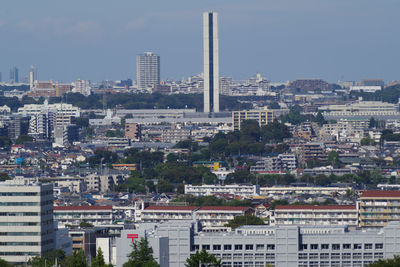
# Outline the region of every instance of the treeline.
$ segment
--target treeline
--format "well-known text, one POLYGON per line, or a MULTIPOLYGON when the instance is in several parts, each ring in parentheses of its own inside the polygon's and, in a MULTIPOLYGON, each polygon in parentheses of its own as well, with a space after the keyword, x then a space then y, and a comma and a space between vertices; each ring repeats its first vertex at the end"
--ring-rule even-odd
POLYGON ((393 85, 395 86, 390 86, 383 89, 379 91, 373 93, 351 91, 350 96, 352 99, 357 99, 360 97, 362 97, 364 101, 380 101, 392 103, 398 103, 400 96, 400 85, 393 85))
MULTIPOLYGON (((67 103, 69 103, 84 109, 100 109, 104 106, 107 108, 121 107, 127 109, 178 109, 193 108, 199 111, 203 110, 203 94, 184 94, 164 95, 156 93, 152 94, 130 94, 126 93, 122 94, 107 94, 103 96, 102 94, 96 94, 85 96, 79 93, 69 93, 61 97, 51 97, 49 103, 57 103, 62 100, 67 103)), ((220 95, 220 109, 229 111, 234 110, 251 108, 251 104, 239 102, 237 97, 220 95)))

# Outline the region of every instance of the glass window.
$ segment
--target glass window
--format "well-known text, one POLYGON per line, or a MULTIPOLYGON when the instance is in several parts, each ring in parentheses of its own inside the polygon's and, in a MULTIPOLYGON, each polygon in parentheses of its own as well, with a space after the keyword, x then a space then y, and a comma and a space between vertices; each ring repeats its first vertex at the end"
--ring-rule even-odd
POLYGON ((369 244, 365 244, 364 247, 366 249, 373 249, 373 244, 371 243, 367 243, 369 244))
POLYGON ((353 249, 362 249, 362 244, 354 244, 353 247, 353 249))
POLYGON ((264 244, 257 244, 256 246, 256 250, 264 250, 264 244))
POLYGON ((329 244, 322 244, 321 247, 321 249, 326 250, 324 249, 329 249, 329 244))
POLYGON ((310 248, 311 246, 311 250, 318 250, 318 244, 311 244, 310 248))
POLYGON ((210 250, 210 245, 204 244, 203 246, 202 244, 202 249, 209 250, 210 250))
POLYGON ((351 244, 343 244, 343 249, 351 249, 351 244))
POLYGON ((275 245, 273 244, 268 244, 267 246, 267 250, 275 250, 275 245))
POLYGON ((221 250, 221 245, 213 245, 213 250, 221 250))
POLYGON ((239 244, 236 244, 235 246, 235 250, 242 250, 243 248, 243 246, 239 244))
POLYGON ((379 243, 375 244, 375 249, 383 249, 383 244, 382 243, 379 243))
POLYGON ((229 245, 225 244, 224 246, 224 250, 232 250, 232 245, 229 245))
POLYGON ((340 250, 340 244, 332 244, 332 250, 340 250))
POLYGON ((246 244, 245 247, 246 250, 253 250, 253 245, 251 244, 246 244))

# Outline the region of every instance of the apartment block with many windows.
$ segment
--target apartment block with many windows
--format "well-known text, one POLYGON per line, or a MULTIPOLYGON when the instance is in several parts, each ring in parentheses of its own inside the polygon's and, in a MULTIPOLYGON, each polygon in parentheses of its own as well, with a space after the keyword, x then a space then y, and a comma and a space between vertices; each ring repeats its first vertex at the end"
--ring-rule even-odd
POLYGON ((388 191, 368 190, 363 192, 358 202, 360 217, 360 226, 366 228, 370 228, 383 227, 387 225, 390 221, 400 221, 400 191, 388 191))
POLYGON ((32 257, 39 255, 43 255, 55 248, 53 214, 53 188, 52 184, 31 183, 22 179, 20 180, 10 180, 0 184, 0 258, 1 258, 13 264, 25 264, 32 257))

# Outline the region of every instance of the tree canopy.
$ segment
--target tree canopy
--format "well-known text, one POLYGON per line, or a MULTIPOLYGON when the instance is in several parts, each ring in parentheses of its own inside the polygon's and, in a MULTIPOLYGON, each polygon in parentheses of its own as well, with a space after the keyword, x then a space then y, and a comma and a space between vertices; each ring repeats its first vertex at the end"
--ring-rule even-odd
POLYGON ((221 260, 216 258, 213 254, 209 254, 206 250, 202 249, 201 252, 197 251, 186 260, 186 262, 185 266, 188 267, 218 267, 222 266, 221 264, 221 260))
POLYGON ((159 267, 159 265, 154 259, 152 253, 153 255, 153 251, 152 249, 149 245, 148 240, 144 238, 142 238, 138 241, 134 242, 132 246, 133 248, 132 252, 128 255, 128 261, 122 265, 124 266, 122 267, 159 267))

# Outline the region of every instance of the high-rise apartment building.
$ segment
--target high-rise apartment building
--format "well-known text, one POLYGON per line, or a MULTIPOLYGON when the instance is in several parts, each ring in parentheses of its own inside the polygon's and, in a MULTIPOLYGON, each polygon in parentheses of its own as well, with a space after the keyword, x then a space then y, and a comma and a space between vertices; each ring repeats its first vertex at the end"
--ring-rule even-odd
POLYGON ((146 90, 160 83, 160 56, 152 53, 153 52, 146 52, 137 56, 137 79, 138 89, 142 90, 146 90))
POLYGON ((204 113, 215 112, 219 112, 219 58, 218 25, 218 14, 213 12, 203 12, 203 38, 204 60, 204 113))
POLYGON ((35 80, 37 80, 37 69, 33 66, 31 66, 30 69, 29 75, 29 79, 30 89, 32 90, 34 86, 35 80))
POLYGON ((0 257, 5 260, 13 264, 21 265, 26 263, 30 258, 39 255, 43 255, 55 248, 53 216, 53 188, 52 184, 30 183, 23 179, 17 179, 0 183, 0 234, 1 238, 0 249, 0 257))
POLYGON ((14 67, 10 69, 10 83, 18 83, 19 81, 19 71, 17 67, 14 67))

